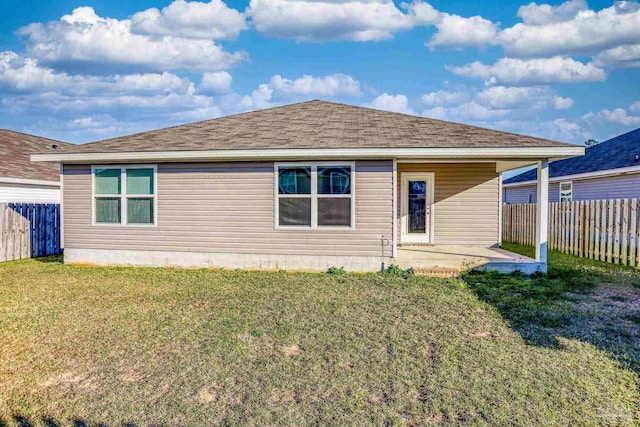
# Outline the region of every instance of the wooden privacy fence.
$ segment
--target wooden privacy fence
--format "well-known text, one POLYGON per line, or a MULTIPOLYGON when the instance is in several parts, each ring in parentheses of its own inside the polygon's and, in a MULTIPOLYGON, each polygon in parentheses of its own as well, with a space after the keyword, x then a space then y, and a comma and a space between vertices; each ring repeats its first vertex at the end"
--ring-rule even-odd
MULTIPOLYGON (((635 199, 616 199, 549 203, 548 230, 548 248, 586 258, 600 260, 606 262, 640 267, 640 227, 638 223, 640 216, 640 203, 635 199)), ((536 203, 532 204, 503 204, 503 241, 535 246, 536 220, 536 203)))
POLYGON ((8 261, 26 258, 37 257, 60 254, 62 252, 60 236, 60 205, 52 204, 0 203, 0 261, 8 261))

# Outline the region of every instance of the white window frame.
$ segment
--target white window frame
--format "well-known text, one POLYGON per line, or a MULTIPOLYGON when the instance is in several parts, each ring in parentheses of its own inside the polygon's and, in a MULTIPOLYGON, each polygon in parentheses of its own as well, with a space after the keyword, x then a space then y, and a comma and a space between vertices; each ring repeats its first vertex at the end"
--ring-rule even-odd
POLYGON ((125 164, 123 165, 91 165, 92 194, 91 204, 92 216, 92 225, 99 227, 157 227, 158 215, 157 202, 158 198, 157 181, 157 164, 125 164), (126 173, 127 169, 153 169, 153 195, 128 195, 127 190, 126 173), (153 223, 150 224, 128 223, 127 212, 127 201, 129 197, 134 198, 153 198, 153 223), (119 197, 121 200, 120 208, 121 208, 121 223, 104 223, 96 222, 96 199, 102 197, 106 198, 115 197, 119 197), (97 195, 95 192, 95 185, 96 171, 104 170, 106 169, 120 169, 120 176, 121 194, 116 194, 112 195, 104 194, 97 195))
POLYGON ((559 200, 561 203, 564 202, 572 202, 573 200, 573 188, 572 181, 564 181, 559 183, 559 190, 558 188, 559 194, 559 200), (563 199, 562 192, 562 188, 563 184, 568 184, 570 187, 570 196, 564 200, 563 199))
POLYGON ((321 231, 332 230, 355 230, 356 226, 356 199, 355 194, 356 190, 355 181, 356 175, 355 162, 346 161, 344 162, 274 162, 274 229, 279 230, 317 230, 321 231), (349 226, 326 226, 318 225, 318 198, 351 198, 351 220, 349 226), (279 225, 279 201, 281 197, 288 198, 311 198, 311 225, 307 226, 279 225), (318 167, 350 167, 350 182, 351 190, 350 194, 318 194, 318 167), (308 167, 311 171, 311 194, 279 194, 279 167, 308 167))

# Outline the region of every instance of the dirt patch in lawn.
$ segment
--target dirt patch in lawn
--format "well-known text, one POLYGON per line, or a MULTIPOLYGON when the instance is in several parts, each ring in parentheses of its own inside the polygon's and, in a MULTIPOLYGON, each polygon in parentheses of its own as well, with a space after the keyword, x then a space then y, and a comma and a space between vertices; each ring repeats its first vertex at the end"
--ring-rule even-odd
POLYGON ((295 358, 299 356, 303 353, 303 350, 299 345, 295 344, 291 344, 293 345, 289 345, 283 346, 282 345, 281 350, 288 358, 292 359, 295 358))

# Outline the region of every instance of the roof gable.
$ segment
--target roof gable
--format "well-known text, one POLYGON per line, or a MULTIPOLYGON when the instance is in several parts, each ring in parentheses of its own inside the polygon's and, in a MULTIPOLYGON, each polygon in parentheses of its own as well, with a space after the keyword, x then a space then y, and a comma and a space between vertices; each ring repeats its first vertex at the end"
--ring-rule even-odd
POLYGON ((193 123, 66 148, 63 153, 89 153, 226 150, 368 148, 455 148, 478 147, 488 148, 499 147, 562 147, 570 145, 553 141, 444 121, 336 103, 315 100, 193 123))
POLYGON ((60 181, 58 164, 30 162, 30 154, 41 152, 57 152, 51 146, 56 145, 60 150, 74 145, 49 139, 4 129, 0 129, 0 178, 8 178, 53 181, 60 181))
MULTIPOLYGON (((636 160, 636 156, 640 154, 640 128, 618 136, 586 149, 584 156, 557 161, 550 164, 549 169, 549 174, 550 178, 628 167, 633 166, 640 166, 640 161, 636 160)), ((522 182, 532 181, 537 179, 537 170, 533 169, 505 180, 503 184, 510 184, 522 182)))

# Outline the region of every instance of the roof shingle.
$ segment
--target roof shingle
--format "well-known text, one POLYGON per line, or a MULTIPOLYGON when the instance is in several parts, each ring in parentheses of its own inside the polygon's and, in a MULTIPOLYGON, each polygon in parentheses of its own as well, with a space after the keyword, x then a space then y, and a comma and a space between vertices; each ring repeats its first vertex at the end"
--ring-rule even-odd
MULTIPOLYGON (((640 165, 640 161, 636 160, 636 155, 640 155, 640 128, 613 138, 586 149, 584 156, 561 160, 551 163, 549 167, 549 174, 550 178, 621 168, 640 165)), ((537 170, 533 169, 505 180, 503 184, 507 184, 537 180, 537 170)))
POLYGON ((185 151, 239 149, 342 148, 461 147, 551 147, 568 145, 554 141, 444 121, 323 101, 314 100, 300 103, 240 114, 100 141, 66 148, 63 153, 96 153, 162 151, 185 151))
POLYGON ((36 136, 21 133, 4 129, 0 129, 0 177, 7 178, 14 178, 53 181, 59 181, 59 165, 52 163, 38 163, 30 161, 30 155, 34 153, 45 152, 54 152, 53 145, 57 146, 60 150, 74 145, 62 142, 36 136))

